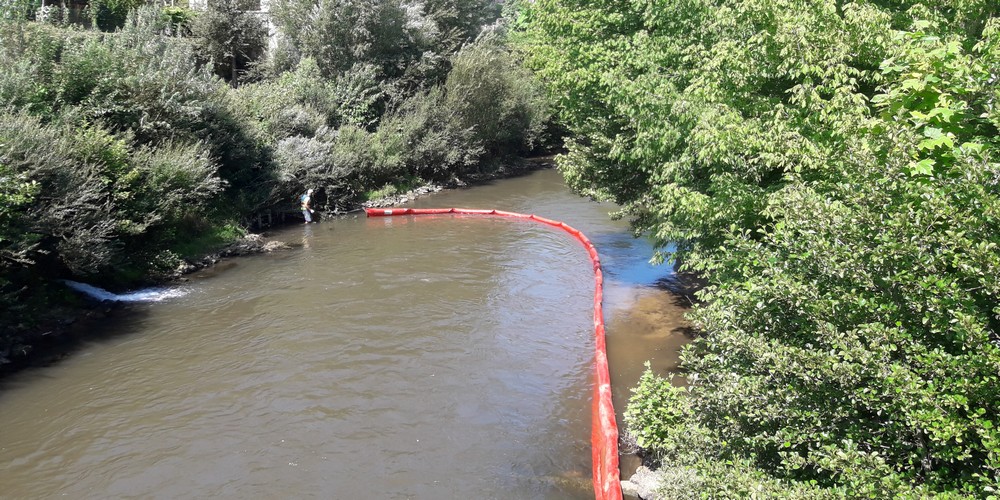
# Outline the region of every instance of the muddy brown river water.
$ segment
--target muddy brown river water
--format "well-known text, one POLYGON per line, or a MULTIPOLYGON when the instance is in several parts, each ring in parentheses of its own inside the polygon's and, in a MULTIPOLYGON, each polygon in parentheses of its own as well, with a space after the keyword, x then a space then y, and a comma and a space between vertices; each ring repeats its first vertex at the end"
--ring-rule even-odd
MULTIPOLYGON (((593 348, 592 311, 593 276, 585 249, 565 233, 532 222, 480 217, 415 217, 367 219, 363 215, 280 229, 267 236, 293 244, 293 250, 229 260, 173 288, 174 296, 158 302, 129 304, 102 325, 94 338, 55 365, 23 371, 0 382, 0 498, 98 498, 571 499, 594 498, 590 478, 590 416, 593 348)), ((647 359, 661 372, 676 365, 676 348, 684 342, 683 301, 654 285, 671 271, 648 265, 649 243, 632 238, 625 223, 608 220, 613 207, 572 195, 556 171, 549 169, 512 179, 422 197, 407 206, 489 208, 528 213, 563 221, 583 231, 598 247, 605 273, 605 310, 612 381, 619 415, 647 359)), ((624 458, 624 478, 636 464, 624 458)))

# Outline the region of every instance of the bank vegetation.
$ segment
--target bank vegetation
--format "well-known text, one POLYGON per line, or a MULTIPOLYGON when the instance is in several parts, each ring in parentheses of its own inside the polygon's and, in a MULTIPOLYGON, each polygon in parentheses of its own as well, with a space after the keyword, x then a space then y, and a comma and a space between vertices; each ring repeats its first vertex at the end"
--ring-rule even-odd
POLYGON ((650 235, 662 249, 676 243, 676 253, 659 255, 708 280, 690 317, 701 334, 682 354, 682 374, 646 373, 626 410, 627 430, 662 469, 664 498, 996 498, 1000 474, 1000 123, 1000 4, 990 0, 762 0, 604 1, 538 0, 521 4, 515 32, 519 49, 546 85, 572 138, 559 166, 576 190, 621 204, 639 233, 650 235), (686 389, 670 382, 675 375, 686 377, 686 389))
POLYGON ((488 172, 507 157, 531 152, 547 141, 548 106, 543 91, 514 59, 506 44, 499 3, 487 0, 354 0, 340 1, 278 0, 271 3, 271 18, 278 33, 273 39, 263 18, 240 0, 217 0, 203 11, 117 0, 96 0, 78 20, 59 7, 14 0, 0 4, 0 156, 0 364, 31 352, 33 331, 78 299, 57 280, 72 279, 119 290, 171 277, 184 262, 240 238, 259 214, 297 213, 297 194, 315 188, 314 207, 327 212, 347 211, 388 186, 410 186, 488 172))

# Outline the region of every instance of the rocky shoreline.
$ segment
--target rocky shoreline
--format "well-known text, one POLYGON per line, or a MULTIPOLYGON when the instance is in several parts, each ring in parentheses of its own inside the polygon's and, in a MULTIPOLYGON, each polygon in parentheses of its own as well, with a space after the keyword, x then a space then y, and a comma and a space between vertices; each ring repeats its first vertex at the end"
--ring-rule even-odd
POLYGON ((638 498, 641 500, 660 500, 663 498, 657 493, 662 485, 662 477, 656 471, 645 466, 639 466, 630 479, 621 481, 622 492, 624 496, 629 497, 638 498))

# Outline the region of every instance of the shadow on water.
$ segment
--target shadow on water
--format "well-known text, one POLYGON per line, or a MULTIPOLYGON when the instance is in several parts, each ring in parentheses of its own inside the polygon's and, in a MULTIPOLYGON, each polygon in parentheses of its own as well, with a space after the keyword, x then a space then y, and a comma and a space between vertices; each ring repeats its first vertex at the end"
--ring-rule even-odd
POLYGON ((644 362, 648 362, 651 372, 671 379, 674 385, 687 385, 679 355, 682 348, 698 336, 698 331, 686 320, 685 313, 698 302, 696 292, 706 284, 694 275, 676 272, 672 266, 662 265, 656 266, 649 263, 652 248, 648 241, 641 239, 623 240, 620 235, 605 235, 595 238, 606 272, 606 312, 608 356, 611 370, 613 402, 616 410, 621 440, 620 472, 622 480, 629 479, 644 460, 629 437, 627 426, 623 418, 631 393, 645 370, 644 362))
POLYGON ((117 294, 92 285, 65 280, 60 280, 82 298, 84 305, 81 309, 68 312, 66 317, 54 320, 42 327, 37 335, 30 339, 29 355, 16 357, 8 362, 0 365, 0 393, 4 390, 11 379, 24 372, 55 366, 93 345, 110 342, 141 334, 136 331, 120 328, 121 325, 140 322, 146 316, 150 314, 150 310, 140 304, 159 302, 183 296, 187 293, 183 284, 194 279, 199 280, 220 275, 237 267, 239 256, 231 258, 195 272, 171 286, 153 287, 117 294))
POLYGON ((701 300, 697 297, 698 292, 707 286, 706 280, 692 273, 674 272, 674 273, 659 280, 655 284, 655 286, 668 292, 674 296, 676 303, 679 307, 688 308, 692 307, 701 303, 701 300))
POLYGON ((601 233, 594 235, 587 235, 598 250, 604 272, 606 277, 624 286, 657 286, 660 282, 673 279, 674 271, 672 267, 664 264, 658 265, 652 264, 650 260, 654 252, 652 244, 645 237, 635 237, 626 233, 601 233))
POLYGON ((45 330, 31 341, 30 356, 20 356, 8 363, 0 365, 0 396, 19 376, 41 376, 46 373, 41 369, 55 366, 93 345, 112 341, 141 333, 126 331, 115 326, 125 322, 138 320, 148 312, 125 303, 104 300, 93 302, 88 312, 76 318, 65 320, 45 330))

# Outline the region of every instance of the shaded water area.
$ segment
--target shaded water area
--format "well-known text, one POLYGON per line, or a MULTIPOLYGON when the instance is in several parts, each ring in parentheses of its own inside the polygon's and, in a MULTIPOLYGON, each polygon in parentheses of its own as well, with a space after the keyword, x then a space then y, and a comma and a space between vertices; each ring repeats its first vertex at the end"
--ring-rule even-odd
MULTIPOLYGON (((516 498, 571 499, 593 497, 590 475, 590 417, 593 349, 592 312, 593 276, 585 249, 565 233, 536 223, 498 218, 442 216, 367 219, 361 216, 283 228, 267 236, 296 245, 289 251, 229 260, 173 288, 165 301, 129 304, 101 326, 94 338, 54 365, 21 372, 0 382, 0 458, 4 498, 363 498, 516 498)), ((424 197, 407 206, 489 208, 535 214, 564 221, 582 231, 595 243, 605 268, 605 311, 615 404, 619 414, 647 358, 661 371, 676 362, 675 351, 684 340, 679 299, 654 285, 670 271, 648 265, 649 243, 632 238, 625 223, 607 219, 612 207, 570 194, 556 170, 542 170, 526 176, 424 197)))

